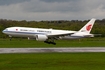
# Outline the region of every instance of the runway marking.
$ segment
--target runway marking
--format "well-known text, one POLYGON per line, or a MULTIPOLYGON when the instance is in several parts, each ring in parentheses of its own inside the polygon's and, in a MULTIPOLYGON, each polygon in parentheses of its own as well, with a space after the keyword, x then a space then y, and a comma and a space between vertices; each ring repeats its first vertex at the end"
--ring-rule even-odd
POLYGON ((0 53, 42 53, 46 52, 44 53, 55 52, 60 52, 58 53, 63 52, 105 52, 105 47, 78 47, 80 48, 76 47, 74 48, 0 48, 0 53))

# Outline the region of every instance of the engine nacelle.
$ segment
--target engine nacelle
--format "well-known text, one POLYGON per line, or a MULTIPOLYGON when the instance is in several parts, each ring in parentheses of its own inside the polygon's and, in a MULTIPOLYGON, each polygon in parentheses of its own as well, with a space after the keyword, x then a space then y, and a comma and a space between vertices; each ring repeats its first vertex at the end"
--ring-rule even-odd
POLYGON ((49 38, 45 35, 36 35, 36 40, 39 41, 45 41, 49 38))

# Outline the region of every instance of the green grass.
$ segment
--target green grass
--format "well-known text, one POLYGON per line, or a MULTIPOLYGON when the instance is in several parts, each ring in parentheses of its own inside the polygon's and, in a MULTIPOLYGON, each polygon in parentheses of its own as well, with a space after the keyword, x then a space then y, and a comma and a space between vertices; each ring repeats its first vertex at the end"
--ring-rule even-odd
POLYGON ((38 53, 36 54, 0 54, 0 70, 105 70, 105 53, 38 53))
POLYGON ((34 40, 21 39, 21 40, 18 38, 14 38, 14 40, 13 38, 11 42, 9 39, 0 39, 0 48, 19 48, 23 47, 21 48, 28 47, 32 47, 30 48, 35 47, 105 47, 105 38, 91 38, 81 39, 80 41, 78 40, 60 40, 54 41, 58 44, 54 45, 50 44, 46 44, 46 43, 34 40))
MULTIPOLYGON (((34 54, 34 53, 32 54, 0 54, 0 70, 105 70, 105 53, 40 53, 34 54)), ((41 42, 39 42, 34 40, 20 39, 22 40, 16 39, 11 40, 13 41, 9 41, 9 39, 0 39, 0 48, 19 48, 23 47, 22 48, 26 47, 30 48, 29 47, 33 48, 38 47, 105 47, 105 38, 88 38, 84 39, 79 40, 81 41, 75 40, 60 40, 56 41, 57 45, 48 44, 41 42)))
POLYGON ((81 39, 80 41, 78 40, 57 40, 56 42, 57 44, 56 45, 48 44, 45 43, 40 41, 33 40, 21 39, 21 40, 17 38, 18 39, 12 39, 12 41, 11 41, 8 39, 0 39, 0 48, 17 48, 24 47, 22 48, 27 47, 104 47, 105 45, 105 38, 93 38, 81 39))

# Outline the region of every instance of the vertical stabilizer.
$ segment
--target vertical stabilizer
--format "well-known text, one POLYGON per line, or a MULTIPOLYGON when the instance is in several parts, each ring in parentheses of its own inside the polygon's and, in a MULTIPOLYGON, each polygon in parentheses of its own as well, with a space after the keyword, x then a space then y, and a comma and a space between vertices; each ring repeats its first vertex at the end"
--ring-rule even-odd
POLYGON ((92 19, 82 28, 77 32, 80 32, 90 33, 90 31, 91 31, 96 19, 92 18, 94 19, 92 19))

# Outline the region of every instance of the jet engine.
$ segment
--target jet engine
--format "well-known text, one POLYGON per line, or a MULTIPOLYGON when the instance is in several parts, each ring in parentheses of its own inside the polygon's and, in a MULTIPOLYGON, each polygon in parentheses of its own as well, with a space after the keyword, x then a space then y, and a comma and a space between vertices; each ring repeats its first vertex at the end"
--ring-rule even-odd
POLYGON ((49 38, 45 35, 36 35, 36 40, 39 41, 45 41, 49 38))

